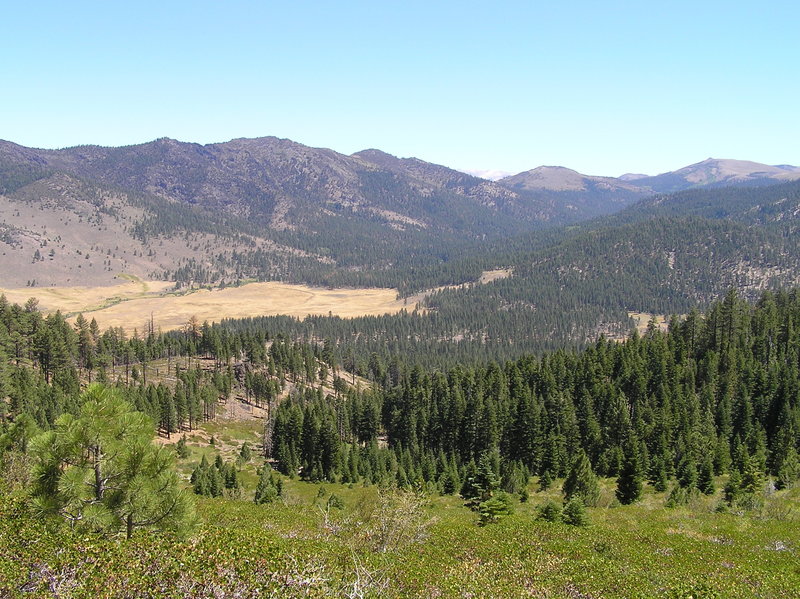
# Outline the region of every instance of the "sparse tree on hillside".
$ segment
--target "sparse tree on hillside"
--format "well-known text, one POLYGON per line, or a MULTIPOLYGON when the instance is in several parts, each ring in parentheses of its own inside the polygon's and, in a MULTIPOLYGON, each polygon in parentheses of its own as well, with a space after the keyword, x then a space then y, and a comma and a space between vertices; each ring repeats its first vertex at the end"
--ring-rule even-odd
POLYGON ((637 443, 633 440, 629 440, 625 445, 623 466, 617 481, 616 497, 621 503, 625 505, 633 503, 639 500, 642 494, 642 470, 637 443))
POLYGON ((562 488, 566 502, 573 498, 580 498, 586 506, 595 506, 599 499, 600 494, 598 480, 592 469, 588 458, 582 450, 574 461, 562 488))
POLYGON ((261 469, 259 474, 259 478, 254 497, 254 503, 259 504, 270 503, 277 500, 282 494, 282 480, 273 470, 267 462, 261 469))

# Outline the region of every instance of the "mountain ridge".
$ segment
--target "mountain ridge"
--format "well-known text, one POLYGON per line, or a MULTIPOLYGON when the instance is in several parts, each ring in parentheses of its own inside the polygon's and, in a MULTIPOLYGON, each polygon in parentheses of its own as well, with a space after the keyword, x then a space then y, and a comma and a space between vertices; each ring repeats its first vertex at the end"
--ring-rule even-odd
MULTIPOLYGON (((770 165, 744 160, 711 158, 654 176, 642 174, 628 173, 619 177, 587 175, 561 165, 543 165, 493 181, 460 170, 414 158, 401 158, 378 149, 366 149, 347 156, 332 149, 311 147, 287 138, 264 136, 253 138, 239 137, 228 141, 203 144, 181 141, 167 137, 132 145, 111 147, 90 144, 58 149, 29 148, 9 141, 0 140, 0 157, 24 160, 42 167, 72 170, 87 176, 96 176, 109 161, 118 163, 127 158, 153 162, 157 159, 188 160, 196 164, 200 158, 205 158, 223 170, 231 168, 239 160, 249 158, 269 172, 281 163, 314 160, 341 174, 344 168, 373 168, 384 169, 399 175, 409 175, 424 186, 444 187, 457 193, 462 193, 486 205, 505 204, 514 207, 520 204, 530 207, 530 198, 520 198, 519 192, 531 191, 564 192, 586 191, 591 184, 607 191, 639 194, 666 193, 698 186, 716 186, 750 184, 766 184, 776 181, 800 179, 800 167, 787 164, 770 165)), ((548 219, 545 215, 535 213, 533 218, 548 219)), ((354 190, 345 186, 345 191, 357 196, 354 190)), ((164 194, 163 188, 150 189, 164 194)))
MULTIPOLYGON (((460 253, 529 232, 587 221, 594 217, 614 214, 654 194, 640 179, 626 182, 612 177, 589 177, 565 167, 540 167, 495 182, 416 158, 400 158, 377 149, 363 150, 348 156, 327 148, 313 148, 288 139, 271 136, 208 144, 184 142, 165 137, 147 143, 111 148, 91 144, 56 150, 30 148, 0 140, 0 240, 5 258, 0 274, 8 284, 63 284, 77 280, 108 284, 119 271, 142 277, 165 277, 186 284, 228 284, 249 278, 330 285, 394 286, 408 290, 426 281, 431 286, 468 281, 476 269, 463 264, 442 278, 440 266, 457 261, 460 253)), ((800 177, 800 169, 785 164, 774 168, 750 162, 710 160, 655 177, 666 186, 718 189, 731 182, 756 185, 800 177)), ((775 217, 780 208, 770 208, 762 220, 775 217)))
POLYGON ((672 171, 653 176, 636 179, 637 184, 659 193, 675 192, 694 187, 716 187, 740 185, 764 185, 777 182, 800 179, 800 168, 789 165, 775 166, 744 160, 709 158, 700 162, 672 171))

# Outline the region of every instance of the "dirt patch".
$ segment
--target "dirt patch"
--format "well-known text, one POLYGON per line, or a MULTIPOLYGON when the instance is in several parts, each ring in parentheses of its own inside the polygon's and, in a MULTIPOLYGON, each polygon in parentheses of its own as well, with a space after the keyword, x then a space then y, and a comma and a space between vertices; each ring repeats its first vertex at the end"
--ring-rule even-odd
POLYGON ((261 419, 266 417, 267 411, 265 408, 259 407, 245 401, 237 395, 230 398, 225 402, 218 405, 217 409, 219 413, 219 417, 223 420, 239 421, 261 419))
POLYGON ((651 319, 653 320, 657 329, 663 332, 667 332, 668 326, 667 315, 636 312, 629 312, 629 317, 633 319, 640 335, 643 335, 647 330, 651 319))
POLYGON ((492 270, 484 271, 479 279, 479 284, 485 284, 490 283, 494 281, 502 279, 507 278, 512 275, 512 269, 496 269, 492 270))

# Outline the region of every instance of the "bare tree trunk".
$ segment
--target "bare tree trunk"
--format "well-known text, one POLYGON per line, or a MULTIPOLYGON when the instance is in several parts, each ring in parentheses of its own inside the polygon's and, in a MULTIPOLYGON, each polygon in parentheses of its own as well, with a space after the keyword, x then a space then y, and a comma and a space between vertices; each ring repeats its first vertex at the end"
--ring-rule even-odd
POLYGON ((103 497, 103 485, 100 458, 100 448, 95 446, 92 450, 94 457, 94 464, 95 486, 95 497, 97 501, 101 501, 103 497))

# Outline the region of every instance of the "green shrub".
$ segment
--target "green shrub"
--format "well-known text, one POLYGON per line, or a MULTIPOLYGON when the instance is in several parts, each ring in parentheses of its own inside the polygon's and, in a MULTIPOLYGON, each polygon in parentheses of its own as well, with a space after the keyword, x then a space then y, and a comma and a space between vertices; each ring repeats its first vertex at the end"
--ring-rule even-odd
POLYGON ((503 517, 510 515, 514 512, 514 508, 511 497, 508 493, 500 492, 487 500, 480 503, 478 507, 479 517, 479 525, 484 525, 498 522, 503 517))
POLYGON ((588 517, 585 506, 581 500, 573 497, 565 506, 562 512, 562 521, 567 524, 574 526, 587 526, 589 523, 588 517))
POLYGON ((557 522, 561 521, 561 507, 555 502, 550 500, 539 506, 538 509, 537 519, 552 522, 557 522))
POLYGON ((345 505, 342 499, 335 494, 331 494, 326 503, 327 507, 341 510, 344 509, 345 505))
POLYGON ((679 485, 674 486, 665 503, 666 507, 671 508, 686 505, 689 501, 689 491, 686 487, 679 485))

